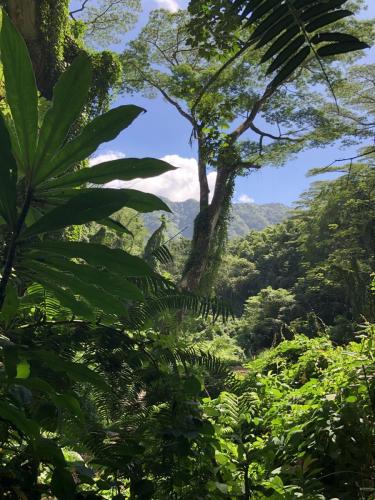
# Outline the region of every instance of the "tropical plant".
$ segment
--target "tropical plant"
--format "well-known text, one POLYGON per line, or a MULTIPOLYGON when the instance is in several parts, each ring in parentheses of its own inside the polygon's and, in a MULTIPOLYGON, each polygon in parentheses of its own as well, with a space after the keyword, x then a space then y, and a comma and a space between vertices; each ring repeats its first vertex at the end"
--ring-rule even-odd
POLYGON ((334 347, 326 337, 310 340, 303 336, 284 342, 247 364, 247 372, 242 381, 234 384, 229 392, 224 392, 217 398, 207 398, 204 402, 205 413, 215 427, 217 475, 207 485, 207 498, 280 499, 304 498, 314 500, 329 498, 372 498, 374 491, 374 435, 373 431, 374 413, 374 368, 373 325, 365 325, 360 341, 351 343, 345 347, 334 347))
POLYGON ((94 360, 83 362, 83 335, 90 335, 91 323, 101 332, 120 335, 126 325, 144 325, 150 316, 172 307, 196 309, 207 315, 213 309, 219 314, 221 307, 208 300, 179 294, 172 285, 160 276, 143 260, 120 249, 64 238, 61 232, 66 228, 94 222, 128 232, 127 228, 109 216, 125 206, 142 213, 155 210, 169 210, 163 201, 153 195, 129 189, 114 190, 102 186, 113 179, 127 180, 158 175, 174 168, 162 161, 151 159, 121 159, 85 168, 80 164, 103 142, 113 139, 145 110, 132 105, 115 108, 89 122, 76 137, 70 137, 69 132, 86 101, 91 78, 91 64, 85 55, 80 56, 61 77, 54 88, 53 100, 38 128, 38 94, 31 62, 25 42, 12 25, 7 15, 3 13, 0 41, 7 102, 0 120, 1 157, 0 216, 2 267, 0 283, 1 367, 1 399, 0 407, 2 450, 1 495, 23 495, 33 499, 52 492, 59 498, 71 498, 76 485, 63 453, 64 440, 68 434, 69 423, 78 430, 87 418, 79 393, 86 383, 102 392, 113 390, 106 379, 98 373, 98 363, 94 360), (78 334, 81 328, 83 333, 74 349, 68 338, 69 329, 78 334), (78 390, 77 382, 84 385, 78 390))
POLYGON ((206 52, 211 50, 209 40, 214 38, 215 42, 221 49, 234 51, 232 61, 251 48, 262 49, 267 48, 262 55, 261 63, 273 60, 267 69, 267 74, 277 73, 270 86, 275 86, 284 81, 311 55, 316 57, 324 73, 323 58, 364 49, 370 47, 355 36, 342 31, 334 31, 327 27, 353 14, 352 10, 342 9, 343 5, 350 2, 346 0, 321 1, 287 0, 283 2, 276 2, 264 0, 190 0, 189 10, 193 17, 191 25, 193 40, 198 45, 204 43, 206 52), (241 35, 250 27, 254 29, 244 40, 241 35))

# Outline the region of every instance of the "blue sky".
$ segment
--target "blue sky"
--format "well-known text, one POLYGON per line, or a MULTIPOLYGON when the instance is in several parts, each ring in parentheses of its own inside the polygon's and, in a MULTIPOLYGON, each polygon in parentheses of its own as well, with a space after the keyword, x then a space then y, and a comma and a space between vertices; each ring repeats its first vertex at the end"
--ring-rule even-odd
MULTIPOLYGON (((121 155, 129 157, 148 157, 166 158, 180 168, 177 174, 168 174, 164 177, 150 181, 136 182, 131 186, 168 197, 174 201, 181 201, 188 198, 198 198, 198 188, 194 161, 195 149, 189 145, 191 129, 188 123, 182 118, 161 97, 150 100, 139 96, 125 96, 115 101, 115 105, 132 103, 143 107, 148 111, 113 142, 105 145, 98 153, 100 160, 121 155)), ((237 179, 234 202, 254 200, 257 204, 278 202, 290 205, 296 201, 301 193, 307 190, 312 180, 305 175, 312 168, 327 165, 336 159, 354 155, 356 150, 341 150, 333 146, 324 149, 306 151, 283 167, 264 167, 261 171, 255 172, 246 177, 237 179)), ((144 11, 140 17, 138 25, 126 38, 134 37, 137 31, 146 21, 150 10, 161 6, 172 10, 187 4, 182 0, 143 0, 144 11)), ((369 0, 369 7, 364 17, 375 17, 375 0, 369 0)), ((366 56, 366 62, 375 62, 374 48, 366 56)), ((210 180, 214 183, 214 173, 210 180)), ((316 176, 313 180, 319 180, 316 176)))

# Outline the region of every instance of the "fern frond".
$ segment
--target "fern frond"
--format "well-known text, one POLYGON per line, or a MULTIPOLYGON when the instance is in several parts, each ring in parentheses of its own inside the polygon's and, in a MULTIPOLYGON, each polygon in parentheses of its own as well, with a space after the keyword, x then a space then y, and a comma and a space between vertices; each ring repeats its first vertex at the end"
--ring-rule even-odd
POLYGON ((331 25, 353 14, 350 10, 342 8, 349 0, 208 0, 204 2, 197 0, 191 0, 189 7, 192 17, 190 31, 198 46, 202 41, 209 49, 213 42, 209 39, 214 36, 217 46, 225 50, 234 50, 233 43, 237 44, 234 56, 228 59, 232 62, 253 46, 264 51, 261 62, 265 63, 271 60, 266 74, 277 73, 270 85, 273 89, 289 78, 296 69, 311 55, 317 59, 327 80, 328 80, 321 58, 365 49, 369 46, 354 36, 345 33, 329 30, 331 25), (230 36, 237 31, 246 31, 246 41, 238 40, 238 36, 230 36))
POLYGON ((220 316, 225 322, 232 313, 230 306, 224 302, 218 299, 200 296, 184 292, 179 292, 175 289, 174 293, 167 293, 150 299, 145 303, 144 310, 146 316, 151 318, 167 310, 180 310, 187 313, 190 313, 207 318, 210 314, 216 321, 220 316))

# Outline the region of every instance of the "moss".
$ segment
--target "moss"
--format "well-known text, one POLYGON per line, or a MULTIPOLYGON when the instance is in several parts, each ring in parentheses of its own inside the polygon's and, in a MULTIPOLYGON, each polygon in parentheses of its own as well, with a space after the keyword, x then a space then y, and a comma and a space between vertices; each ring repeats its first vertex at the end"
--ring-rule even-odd
POLYGON ((93 81, 89 96, 90 102, 89 114, 96 115, 106 110, 109 106, 111 95, 111 90, 115 90, 121 81, 122 69, 119 57, 115 53, 108 51, 104 51, 100 52, 95 52, 91 54, 91 60, 93 68, 93 81))
POLYGON ((66 35, 69 31, 69 0, 40 0, 38 12, 39 27, 41 35, 42 50, 45 57, 45 74, 53 86, 60 74, 64 70, 65 64, 64 50, 66 35))
MULTIPOLYGON (((96 52, 88 51, 85 47, 83 39, 85 26, 82 22, 72 21, 69 16, 69 0, 39 0, 37 9, 40 34, 40 50, 43 55, 43 83, 47 82, 43 93, 49 100, 52 96, 52 89, 60 75, 81 51, 89 53, 93 66, 93 81, 89 96, 89 102, 85 113, 86 117, 82 118, 83 122, 90 116, 95 116, 107 109, 110 102, 111 90, 119 85, 121 74, 121 67, 118 56, 110 51, 96 52)), ((5 0, 0 0, 2 5, 6 4, 5 0)))

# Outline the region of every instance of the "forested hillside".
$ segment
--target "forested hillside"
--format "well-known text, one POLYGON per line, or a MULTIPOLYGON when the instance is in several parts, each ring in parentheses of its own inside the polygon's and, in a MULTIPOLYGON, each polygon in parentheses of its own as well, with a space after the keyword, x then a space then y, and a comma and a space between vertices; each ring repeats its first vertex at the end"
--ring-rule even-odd
MULTIPOLYGON (((190 0, 185 10, 177 0, 156 0, 153 12, 141 1, 0 0, 0 499, 19 500, 375 500, 375 214, 375 68, 367 56, 375 37, 374 24, 364 10, 364 0, 341 0, 190 0), (311 186, 290 209, 280 203, 262 205, 234 203, 237 186, 250 183, 255 169, 264 183, 263 166, 289 168, 291 160, 318 150, 323 162, 310 172, 311 186), (180 123, 188 127, 186 147, 194 146, 198 201, 172 203, 155 195, 180 173, 173 165, 148 155, 148 143, 156 146, 167 129, 169 152, 181 146, 180 123), (157 97, 154 129, 146 128, 144 103, 157 97), (126 147, 141 148, 138 156, 112 154, 122 138, 126 147), (153 192, 130 188, 145 182, 153 192)), ((269 191, 282 196, 284 178, 269 191)))
MULTIPOLYGON (((228 230, 228 235, 230 239, 235 237, 244 236, 252 229, 259 230, 271 225, 282 222, 289 214, 290 208, 280 203, 274 203, 259 205, 252 203, 235 203, 231 209, 228 230)), ((180 232, 185 238, 191 239, 193 235, 194 225, 194 221, 199 212, 199 203, 194 200, 187 200, 183 202, 172 202, 166 199, 164 199, 173 212, 170 214, 164 214, 169 222, 167 226, 167 233, 172 237, 180 232)), ((144 216, 145 227, 150 231, 154 232, 160 224, 160 217, 163 213, 153 213, 144 216)))

